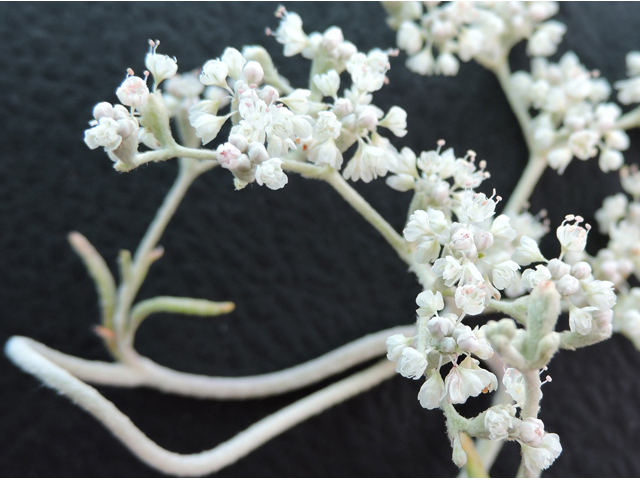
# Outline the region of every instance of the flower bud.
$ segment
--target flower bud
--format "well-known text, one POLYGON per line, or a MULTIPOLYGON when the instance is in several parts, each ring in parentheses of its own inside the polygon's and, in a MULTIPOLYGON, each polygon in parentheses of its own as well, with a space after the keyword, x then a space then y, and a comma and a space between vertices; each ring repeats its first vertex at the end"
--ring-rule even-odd
POLYGON ((556 286, 558 291, 560 295, 567 296, 572 295, 578 291, 579 287, 579 283, 578 279, 572 276, 567 274, 562 277, 561 279, 556 282, 556 286))
POLYGON ((474 236, 474 241, 478 251, 483 251, 491 247, 493 243, 493 236, 491 233, 484 230, 479 230, 474 236))
POLYGON ((560 279, 566 275, 570 273, 571 266, 567 264, 556 258, 549 261, 547 267, 551 273, 552 277, 555 279, 560 279))
POLYGON ((586 262, 578 262, 572 266, 571 271, 571 275, 572 275, 579 280, 583 280, 589 277, 592 273, 591 266, 586 262))
POLYGON ((536 418, 529 417, 520 424, 519 429, 520 439, 525 443, 536 448, 541 445, 545 433, 544 430, 544 425, 542 421, 536 418))
POLYGON ((444 337, 439 343, 438 349, 445 353, 450 353, 455 351, 457 345, 455 340, 451 337, 444 337))
POLYGON ((263 68, 259 62, 255 61, 250 61, 246 63, 243 72, 243 74, 246 80, 250 85, 255 84, 261 83, 264 77, 264 72, 263 68))
POLYGON ((431 335, 436 339, 440 340, 451 335, 454 329, 454 324, 449 318, 436 316, 427 322, 427 327, 431 335))

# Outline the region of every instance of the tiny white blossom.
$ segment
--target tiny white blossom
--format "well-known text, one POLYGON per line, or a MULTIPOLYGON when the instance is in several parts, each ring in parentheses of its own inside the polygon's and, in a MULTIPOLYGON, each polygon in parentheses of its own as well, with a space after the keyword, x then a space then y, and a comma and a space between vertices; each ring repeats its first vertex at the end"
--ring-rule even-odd
POLYGON ((525 287, 532 289, 536 287, 539 283, 543 281, 550 280, 552 276, 550 272, 546 266, 542 265, 536 265, 535 270, 531 269, 525 270, 522 275, 522 282, 525 287))
POLYGON ((276 190, 284 187, 288 183, 288 178, 282 169, 282 165, 284 162, 278 158, 271 158, 257 166, 255 174, 256 181, 260 185, 265 185, 272 190, 276 190))
POLYGON ((293 12, 284 12, 279 26, 276 32, 276 40, 280 43, 284 45, 284 55, 287 57, 293 56, 301 52, 308 46, 309 40, 302 28, 303 22, 299 15, 293 12))
POLYGON ((562 452, 562 448, 557 434, 549 434, 545 434, 539 447, 533 447, 525 444, 521 444, 523 461, 527 469, 534 472, 548 468, 562 452))
POLYGON ((550 151, 547 156, 547 159, 551 168, 558 171, 559 175, 563 173, 568 165, 571 161, 574 155, 571 149, 566 147, 561 148, 557 148, 550 151))
POLYGON ((216 138, 222 127, 228 118, 228 116, 217 116, 209 114, 201 114, 191 121, 191 125, 195 128, 197 137, 202 139, 202 144, 204 145, 216 138))
POLYGON ((286 105, 296 114, 303 115, 307 113, 309 109, 309 97, 311 93, 309 90, 303 89, 296 89, 290 94, 286 97, 279 99, 286 105))
POLYGON ((424 354, 419 352, 412 347, 407 347, 402 350, 402 354, 397 364, 396 371, 406 378, 410 378, 417 379, 421 377, 425 371, 427 366, 427 360, 424 354))
POLYGON ((313 82, 318 88, 324 96, 331 97, 336 97, 340 84, 340 78, 336 70, 332 69, 325 74, 316 74, 313 78, 313 82))
POLYGON ((493 373, 483 369, 478 366, 479 362, 471 357, 467 356, 460 364, 454 365, 445 380, 445 387, 446 393, 451 403, 456 404, 464 403, 470 396, 475 397, 481 393, 495 390, 497 387, 497 379, 493 373))
POLYGON ((580 286, 580 283, 578 279, 569 274, 566 274, 559 279, 556 283, 556 287, 561 296, 568 296, 572 295, 578 291, 580 286))
POLYGON ((416 299, 416 302, 419 307, 422 307, 417 310, 417 314, 422 317, 429 317, 433 315, 438 311, 444 309, 444 301, 442 295, 439 291, 435 292, 427 290, 419 294, 416 299))
POLYGON ((333 138, 329 138, 329 139, 312 147, 309 153, 309 157, 310 161, 319 166, 328 165, 337 170, 341 168, 343 161, 343 157, 333 138))
POLYGON ((496 203, 492 198, 488 198, 484 193, 473 193, 469 191, 464 193, 461 202, 461 209, 471 222, 482 222, 493 215, 496 207, 496 203))
POLYGON ((262 66, 259 62, 251 60, 247 62, 244 67, 242 71, 242 75, 249 85, 256 85, 261 83, 264 77, 264 70, 262 66))
POLYGON ((491 408, 486 412, 484 420, 484 426, 489 433, 489 439, 495 441, 508 439, 509 431, 514 428, 514 424, 516 409, 512 406, 500 405, 491 408))
POLYGON ((569 304, 569 323, 571 332, 576 332, 582 335, 588 335, 591 331, 593 318, 592 313, 597 307, 589 307, 579 308, 572 304, 569 304))
POLYGON ((422 386, 418 394, 418 399, 422 407, 428 409, 434 409, 439 407, 445 395, 445 385, 439 372, 440 371, 434 371, 428 378, 426 382, 422 386))
POLYGON ((247 61, 237 49, 231 47, 227 47, 220 58, 220 59, 228 68, 228 76, 234 79, 238 79, 241 75, 244 67, 247 61))
POLYGON ((561 225, 557 228, 556 235, 562 247, 563 251, 567 251, 579 253, 583 251, 586 245, 587 235, 591 227, 586 223, 584 228, 578 225, 584 220, 581 216, 567 215, 561 225), (574 224, 569 224, 568 222, 576 220, 574 224))
POLYGON ((576 262, 571 268, 570 274, 576 278, 580 280, 585 280, 591 275, 592 271, 591 266, 586 262, 576 262))
POLYGON ((533 56, 546 57, 553 55, 556 51, 557 47, 566 31, 566 26, 559 22, 553 20, 542 24, 530 38, 527 48, 528 53, 533 56))
POLYGON ((156 85, 160 84, 164 80, 173 77, 177 72, 178 67, 176 59, 166 55, 158 54, 156 51, 159 41, 157 42, 150 41, 150 45, 151 47, 145 58, 145 65, 148 71, 153 75, 156 85))
POLYGON ((129 75, 116 91, 116 94, 118 98, 123 105, 130 106, 137 108, 141 108, 146 102, 149 96, 149 90, 144 79, 133 75, 129 75))
POLYGON ((537 242, 533 239, 525 235, 522 235, 520 241, 520 246, 516 247, 514 254, 512 255, 512 259, 519 264, 523 266, 536 262, 546 261, 545 257, 542 254, 539 249, 537 242))
POLYGON ((518 429, 518 433, 521 441, 532 447, 538 447, 542 445, 543 439, 545 434, 543 422, 537 418, 529 417, 519 424, 518 429))
POLYGON ((388 112, 386 116, 378 123, 379 126, 387 128, 397 137, 404 137, 407 133, 407 114, 405 110, 394 105, 388 112))
POLYGON ((98 123, 92 128, 85 130, 84 140, 88 147, 92 150, 102 146, 106 151, 112 151, 118 148, 122 141, 122 137, 118 133, 119 126, 117 121, 112 118, 104 116, 105 117, 100 117, 98 123))
POLYGON ((526 396, 525 391, 524 378, 521 372, 514 368, 507 368, 504 373, 502 382, 505 387, 506 391, 516 403, 521 407, 525 405, 526 396))
POLYGON ((582 130, 572 134, 569 138, 569 147, 574 155, 581 160, 586 160, 593 157, 597 154, 597 144, 600 139, 600 135, 597 131, 591 130, 582 130))
POLYGON ((431 48, 425 48, 419 52, 408 57, 406 61, 406 67, 411 71, 423 75, 431 75, 434 71, 435 65, 435 61, 432 53, 431 48))
POLYGON ((315 124, 313 127, 313 138, 322 143, 330 138, 336 139, 340 136, 342 125, 333 112, 328 111, 318 112, 318 116, 315 124))
POLYGON ((412 338, 408 338, 401 334, 396 334, 387 338, 386 342, 387 350, 387 358, 392 361, 396 362, 401 358, 403 349, 410 345, 412 338))
POLYGON ((482 284, 472 285, 472 284, 460 286, 456 289, 455 296, 455 305, 469 315, 477 315, 483 312, 485 307, 485 303, 488 302, 486 285, 482 284))
POLYGON ((437 340, 441 340, 448 336, 452 335, 455 328, 455 326, 452 319, 446 316, 441 317, 436 315, 427 322, 427 328, 432 337, 437 340))
POLYGON ((459 62, 453 54, 446 52, 442 52, 436 60, 436 73, 438 73, 447 76, 453 76, 457 75, 460 66, 459 62))
POLYGON ((423 47, 423 41, 422 34, 418 26, 414 22, 408 21, 404 21, 400 26, 397 33, 396 42, 399 48, 405 50, 408 55, 414 55, 423 47))
POLYGON ((614 284, 609 281, 594 280, 589 282, 586 281, 582 282, 582 286, 589 304, 595 307, 599 310, 607 310, 612 308, 616 302, 616 296, 614 292, 614 284))
POLYGON ((374 49, 366 55, 359 53, 352 55, 346 63, 347 70, 350 74, 355 85, 361 92, 373 92, 379 90, 384 83, 385 74, 389 67, 388 55, 378 49, 374 49))
POLYGON ((513 285, 516 279, 516 273, 520 268, 518 264, 512 260, 508 260, 492 266, 492 282, 496 289, 502 290, 513 285))

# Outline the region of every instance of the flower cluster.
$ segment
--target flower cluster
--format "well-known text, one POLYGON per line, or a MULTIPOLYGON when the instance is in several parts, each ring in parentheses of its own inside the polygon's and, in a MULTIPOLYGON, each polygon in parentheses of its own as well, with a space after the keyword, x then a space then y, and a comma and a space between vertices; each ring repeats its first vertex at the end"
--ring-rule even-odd
POLYGON ((516 95, 527 109, 532 108, 538 111, 531 123, 531 133, 538 151, 546 155, 549 165, 562 174, 574 157, 584 161, 594 157, 600 153, 599 164, 602 171, 618 170, 625 163, 621 152, 629 148, 629 139, 624 130, 616 128, 616 122, 621 113, 620 107, 613 103, 605 103, 611 92, 611 87, 605 79, 599 77, 598 72, 588 72, 573 52, 565 53, 557 64, 552 63, 543 58, 537 58, 532 61, 532 72, 517 71, 511 76, 511 84, 516 95))
POLYGON ((494 374, 478 366, 479 362, 470 356, 472 354, 485 360, 493 355, 493 350, 484 336, 482 330, 477 328, 473 330, 462 322, 462 318, 454 314, 437 314, 445 307, 441 292, 424 291, 417 297, 418 331, 416 337, 406 337, 400 334, 390 336, 387 340, 388 358, 397 363, 397 372, 408 378, 419 379, 424 375, 428 378, 420 390, 418 398, 423 407, 429 409, 438 408, 444 400, 454 404, 464 403, 468 397, 495 390, 497 386, 497 380, 494 374), (440 369, 449 362, 453 363, 451 369, 443 381, 440 369), (460 355, 466 355, 463 361, 459 361, 460 355))
POLYGON ((633 52, 629 52, 626 57, 627 74, 629 79, 616 82, 614 85, 618 91, 618 100, 622 103, 626 105, 634 103, 640 103, 640 52, 637 51, 633 52))
POLYGON ((537 262, 541 262, 533 268, 526 269, 522 275, 522 285, 531 290, 544 281, 553 281, 557 290, 568 305, 570 330, 583 335, 589 334, 594 329, 607 336, 611 334, 612 309, 616 302, 613 282, 595 279, 591 265, 585 261, 562 261, 569 252, 572 259, 581 258, 586 245, 588 232, 590 227, 587 223, 584 228, 580 225, 583 221, 581 216, 567 215, 561 226, 557 228, 556 234, 561 246, 561 256, 548 261, 543 257, 534 241, 524 236, 521 240, 521 246, 517 248, 514 258, 522 266, 537 262))
POLYGON ((439 74, 446 75, 456 75, 459 69, 459 59, 465 62, 473 59, 489 67, 494 66, 504 58, 512 47, 523 39, 529 39, 527 50, 531 56, 544 57, 554 54, 566 30, 566 26, 558 21, 546 21, 559 10, 556 2, 450 2, 440 5, 436 2, 426 2, 426 12, 419 2, 405 2, 410 5, 400 5, 393 2, 383 2, 390 16, 388 23, 397 30, 397 45, 409 55, 406 64, 410 70, 423 75, 439 74), (438 55, 434 58, 433 47, 437 47, 438 55))

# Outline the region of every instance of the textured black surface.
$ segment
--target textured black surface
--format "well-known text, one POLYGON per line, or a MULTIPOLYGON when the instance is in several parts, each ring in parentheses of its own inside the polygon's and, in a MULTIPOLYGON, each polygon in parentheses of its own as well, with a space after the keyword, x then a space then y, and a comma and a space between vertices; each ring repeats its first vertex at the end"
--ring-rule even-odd
MULTIPOLYGON (((0 5, 0 142, 0 342, 12 335, 27 335, 62 351, 91 359, 108 359, 91 327, 99 321, 95 293, 82 265, 67 245, 66 234, 75 229, 87 236, 114 269, 118 249, 134 249, 176 174, 173 162, 149 166, 125 175, 115 173, 103 152, 88 150, 81 139, 94 103, 115 100, 114 92, 128 66, 142 72, 147 38, 161 38, 163 52, 177 56, 183 72, 219 55, 225 47, 259 43, 268 47, 282 71, 303 87, 305 59, 284 60, 274 39, 264 37, 264 26, 276 27, 275 4, 118 3, 58 4, 4 3, 0 5)), ((412 321, 417 286, 391 248, 326 185, 290 176, 290 184, 278 193, 256 186, 234 193, 229 172, 213 170, 195 183, 161 242, 167 253, 153 268, 139 298, 163 294, 236 301, 235 313, 212 321, 158 315, 141 328, 136 345, 140 352, 167 366, 197 373, 240 375, 270 372, 306 361, 365 334, 412 321)), ((415 398, 420 383, 396 378, 289 431, 220 473, 225 476, 447 476, 455 474, 440 413, 422 410, 415 398)), ((565 451, 545 476, 640 476, 640 354, 625 339, 618 337, 596 347, 558 355, 549 366, 554 382, 544 387, 542 417, 549 430, 559 434, 565 451)), ((457 78, 423 78, 405 71, 403 57, 392 59, 391 84, 375 95, 375 103, 385 109, 397 103, 409 112, 409 133, 400 143, 418 150, 432 149, 441 137, 459 153, 471 148, 488 161, 493 176, 482 188, 508 196, 525 164, 526 152, 515 120, 493 76, 475 64, 465 64, 457 78)), ((158 474, 138 461, 94 419, 0 357, 0 472, 5 476, 154 476, 158 474)), ((207 449, 314 389, 260 401, 234 402, 199 401, 150 390, 99 389, 161 446, 186 454, 207 449)), ((560 50, 574 49, 588 68, 597 68, 612 82, 624 77, 624 54, 640 47, 640 4, 562 3, 560 18, 570 29, 560 50)), ((604 197, 618 190, 616 174, 601 175, 594 161, 573 162, 562 177, 548 170, 532 198, 533 211, 549 207, 553 226, 567 213, 583 214, 589 221, 604 197)), ((379 4, 286 4, 302 15, 308 32, 338 24, 361 51, 395 44, 379 4)), ((401 228, 409 198, 377 182, 356 187, 396 228, 401 228)), ((493 475, 513 475, 519 458, 512 445, 493 475)), ((640 138, 636 132, 626 161, 638 163, 640 138)), ((521 47, 513 55, 514 66, 527 63, 521 47)), ((603 240, 592 234, 592 250, 603 240)))

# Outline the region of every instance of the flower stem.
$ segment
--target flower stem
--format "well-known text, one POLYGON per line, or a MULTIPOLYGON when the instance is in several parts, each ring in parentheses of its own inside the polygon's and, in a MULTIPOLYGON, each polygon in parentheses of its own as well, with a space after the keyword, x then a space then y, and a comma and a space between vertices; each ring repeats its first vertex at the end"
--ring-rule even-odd
POLYGON ((534 189, 547 166, 547 158, 541 155, 532 154, 529 159, 527 165, 509 199, 504 209, 504 213, 511 216, 519 213, 525 206, 528 202, 531 195, 534 189))

